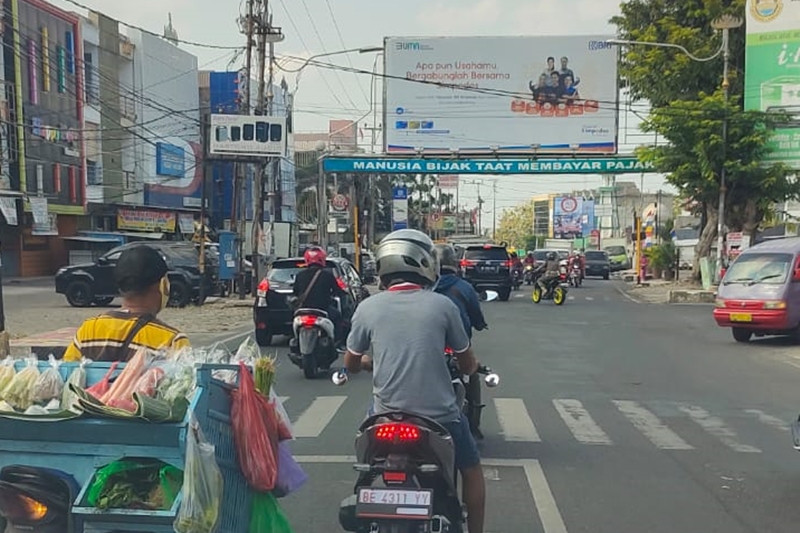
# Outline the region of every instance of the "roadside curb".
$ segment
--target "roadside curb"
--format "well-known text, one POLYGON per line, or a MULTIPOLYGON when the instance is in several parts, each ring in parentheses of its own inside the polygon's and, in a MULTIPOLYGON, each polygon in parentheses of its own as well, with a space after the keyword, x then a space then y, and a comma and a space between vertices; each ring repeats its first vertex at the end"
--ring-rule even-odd
POLYGON ((615 288, 621 295, 630 301, 637 304, 647 304, 651 302, 642 301, 638 298, 634 296, 628 291, 624 288, 616 284, 615 288))

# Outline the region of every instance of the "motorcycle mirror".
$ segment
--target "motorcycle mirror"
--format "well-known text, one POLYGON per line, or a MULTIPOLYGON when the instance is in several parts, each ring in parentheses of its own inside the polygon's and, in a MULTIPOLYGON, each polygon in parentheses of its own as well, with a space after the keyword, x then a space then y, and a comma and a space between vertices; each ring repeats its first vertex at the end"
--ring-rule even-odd
POLYGON ((491 373, 486 375, 484 379, 486 386, 490 388, 493 388, 498 386, 500 382, 500 376, 495 373, 491 373))
POLYGON ((347 382, 349 378, 346 369, 342 369, 333 373, 331 380, 335 385, 339 386, 343 385, 347 382))
POLYGON ((480 299, 483 301, 490 302, 495 300, 499 297, 499 293, 495 291, 482 291, 480 294, 480 299))

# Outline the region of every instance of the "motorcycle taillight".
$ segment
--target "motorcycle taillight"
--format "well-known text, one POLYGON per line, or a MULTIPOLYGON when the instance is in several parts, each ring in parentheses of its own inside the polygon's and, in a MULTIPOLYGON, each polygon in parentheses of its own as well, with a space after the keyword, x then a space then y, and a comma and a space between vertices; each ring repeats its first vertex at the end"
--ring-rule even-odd
POLYGON ((312 327, 316 325, 317 321, 317 317, 312 315, 305 315, 301 317, 301 325, 304 327, 312 327))
POLYGON ((407 473, 400 471, 401 472, 393 471, 384 471, 382 476, 384 483, 388 485, 405 483, 407 478, 407 473))
POLYGON ((420 440, 421 433, 418 427, 414 425, 401 423, 390 423, 377 426, 374 433, 377 440, 394 442, 398 441, 403 442, 414 442, 420 440))
POLYGON ((14 494, 6 490, 0 493, 0 515, 12 522, 20 522, 28 524, 33 524, 45 518, 48 512, 47 505, 39 501, 19 493, 14 494))

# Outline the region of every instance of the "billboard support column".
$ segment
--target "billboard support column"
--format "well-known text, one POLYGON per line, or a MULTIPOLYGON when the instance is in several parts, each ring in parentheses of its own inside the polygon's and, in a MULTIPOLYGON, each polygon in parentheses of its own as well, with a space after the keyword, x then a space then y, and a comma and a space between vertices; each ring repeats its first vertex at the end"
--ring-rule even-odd
POLYGON ((325 154, 323 153, 318 159, 318 172, 317 195, 317 239, 319 246, 326 250, 328 245, 327 226, 327 205, 326 182, 324 164, 325 154))

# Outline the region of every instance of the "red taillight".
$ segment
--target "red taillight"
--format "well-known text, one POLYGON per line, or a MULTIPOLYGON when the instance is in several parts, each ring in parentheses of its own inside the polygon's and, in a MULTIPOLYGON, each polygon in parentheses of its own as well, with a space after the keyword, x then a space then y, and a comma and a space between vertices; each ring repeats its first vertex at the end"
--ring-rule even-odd
POLYGON ((317 321, 317 317, 312 315, 304 315, 302 316, 301 317, 301 325, 304 327, 312 327, 316 325, 317 321))
POLYGON ((270 286, 269 282, 265 277, 259 284, 257 289, 260 291, 266 292, 269 290, 270 286))
POLYGON ((385 471, 382 476, 383 480, 386 484, 391 484, 404 483, 407 478, 407 474, 404 472, 393 472, 385 471))
POLYGON ((513 260, 509 260, 505 262, 505 266, 509 267, 510 268, 514 266, 514 264, 513 260))
POLYGON ((384 424, 377 427, 375 433, 376 439, 386 441, 414 442, 419 440, 421 436, 420 431, 418 427, 410 424, 396 423, 392 423, 390 424, 384 424))
POLYGON ((336 278, 336 282, 340 289, 345 290, 347 289, 347 285, 341 278, 337 277, 336 278))
POLYGON ((448 347, 446 347, 445 350, 445 354, 450 355, 452 355, 454 353, 452 348, 448 347))
POLYGON ((461 259, 460 266, 463 268, 471 266, 475 266, 476 262, 471 260, 463 259, 462 261, 461 259))

